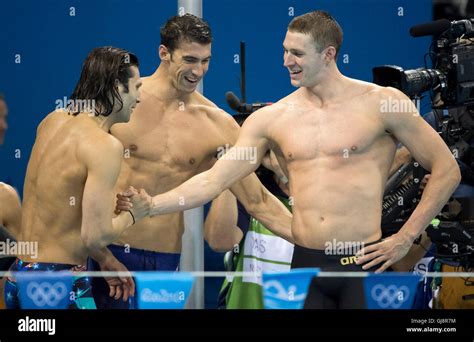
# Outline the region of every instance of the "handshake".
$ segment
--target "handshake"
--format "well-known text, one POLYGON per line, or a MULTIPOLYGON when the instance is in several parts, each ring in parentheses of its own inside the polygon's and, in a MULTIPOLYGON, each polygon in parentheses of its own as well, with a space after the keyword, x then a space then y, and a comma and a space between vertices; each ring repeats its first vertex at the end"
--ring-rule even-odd
POLYGON ((134 222, 132 223, 134 224, 145 217, 149 216, 152 205, 152 197, 143 189, 138 190, 131 186, 124 192, 117 194, 117 198, 115 210, 115 214, 119 215, 121 211, 126 211, 130 212, 134 222))

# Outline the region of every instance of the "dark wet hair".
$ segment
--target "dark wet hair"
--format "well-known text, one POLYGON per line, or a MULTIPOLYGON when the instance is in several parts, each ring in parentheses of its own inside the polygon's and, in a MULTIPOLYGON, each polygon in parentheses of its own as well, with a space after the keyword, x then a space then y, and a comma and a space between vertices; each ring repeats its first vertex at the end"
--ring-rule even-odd
POLYGON ((212 41, 212 35, 210 27, 206 21, 198 17, 191 14, 186 14, 182 16, 174 16, 168 20, 160 30, 161 44, 167 47, 171 54, 176 49, 182 41, 190 42, 194 42, 202 44, 210 44, 212 41))
POLYGON ((322 11, 313 11, 294 18, 289 24, 288 29, 291 32, 297 32, 311 35, 316 45, 317 51, 321 52, 329 46, 333 46, 336 50, 336 58, 338 54, 343 41, 343 32, 340 26, 337 22, 328 12, 322 11))
MULTIPOLYGON (((92 49, 83 64, 80 78, 70 98, 72 102, 94 100, 95 106, 95 115, 109 116, 112 112, 116 101, 120 104, 120 110, 123 105, 122 99, 115 85, 116 80, 123 84, 127 92, 129 80, 133 75, 131 68, 133 66, 139 67, 139 60, 134 54, 122 49, 109 46, 92 49)), ((81 111, 76 108, 71 110, 75 116, 81 111)))

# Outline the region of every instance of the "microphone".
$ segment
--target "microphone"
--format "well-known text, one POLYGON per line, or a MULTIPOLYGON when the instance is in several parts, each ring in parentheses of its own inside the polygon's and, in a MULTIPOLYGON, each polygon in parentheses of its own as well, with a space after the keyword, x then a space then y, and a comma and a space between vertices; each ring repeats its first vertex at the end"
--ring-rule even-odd
POLYGON ((446 19, 442 19, 431 22, 417 25, 410 28, 409 32, 412 37, 418 37, 432 35, 439 34, 445 31, 451 27, 451 22, 446 19))
POLYGON ((226 92, 225 97, 226 95, 226 100, 231 109, 236 110, 234 111, 239 111, 241 104, 239 99, 233 92, 229 91, 230 92, 226 92))
POLYGON ((240 113, 251 113, 259 109, 272 104, 272 102, 256 103, 242 103, 239 99, 233 92, 230 91, 226 93, 226 98, 227 102, 231 109, 232 109, 240 113))
POLYGON ((416 37, 426 36, 433 35, 438 35, 448 30, 449 30, 448 37, 456 38, 465 35, 468 37, 472 37, 474 34, 473 19, 465 19, 451 22, 446 19, 442 19, 431 22, 414 26, 409 31, 411 36, 416 37))

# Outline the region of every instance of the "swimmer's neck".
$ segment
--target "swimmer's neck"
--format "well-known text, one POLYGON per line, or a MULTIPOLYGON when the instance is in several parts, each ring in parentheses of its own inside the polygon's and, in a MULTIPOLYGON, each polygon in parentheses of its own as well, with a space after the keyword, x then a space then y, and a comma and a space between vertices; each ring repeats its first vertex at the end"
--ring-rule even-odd
POLYGON ((161 63, 157 69, 149 78, 153 85, 152 87, 147 87, 147 91, 162 101, 165 106, 171 105, 182 102, 180 103, 186 104, 190 101, 195 92, 183 92, 176 88, 175 83, 178 82, 174 79, 172 79, 173 75, 170 75, 168 66, 164 63, 161 63))
POLYGON ((329 66, 325 69, 321 70, 319 74, 315 76, 315 85, 308 87, 302 87, 302 93, 306 96, 308 100, 312 102, 316 105, 322 107, 333 102, 339 101, 346 93, 352 82, 351 79, 345 76, 340 72, 335 64, 333 66, 329 66))
POLYGON ((110 133, 110 128, 116 123, 113 119, 114 116, 113 113, 106 117, 102 115, 95 116, 90 113, 86 112, 82 112, 78 114, 78 117, 83 117, 87 118, 92 121, 96 124, 98 128, 108 133, 110 133))

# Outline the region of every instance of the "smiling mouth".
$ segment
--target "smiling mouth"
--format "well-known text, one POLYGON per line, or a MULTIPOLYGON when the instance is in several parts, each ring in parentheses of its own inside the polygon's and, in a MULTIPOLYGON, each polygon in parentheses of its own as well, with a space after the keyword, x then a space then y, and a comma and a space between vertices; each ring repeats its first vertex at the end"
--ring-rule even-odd
POLYGON ((189 83, 196 84, 198 83, 199 79, 194 80, 189 78, 185 76, 185 78, 184 76, 185 80, 189 82, 189 83))
POLYGON ((298 70, 300 71, 290 71, 290 74, 294 75, 298 74, 302 72, 302 70, 298 70))

